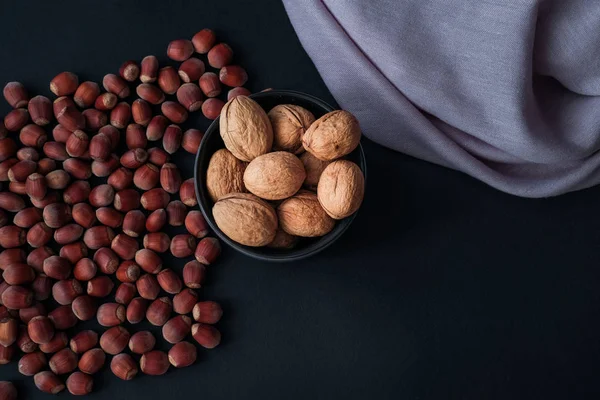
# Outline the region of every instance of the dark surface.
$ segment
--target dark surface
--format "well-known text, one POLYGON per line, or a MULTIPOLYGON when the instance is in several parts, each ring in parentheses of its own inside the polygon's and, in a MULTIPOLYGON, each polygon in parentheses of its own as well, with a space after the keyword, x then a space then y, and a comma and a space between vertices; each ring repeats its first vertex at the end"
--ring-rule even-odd
MULTIPOLYGON (((200 208, 208 223, 215 233, 221 240, 242 253, 260 260, 278 262, 291 262, 314 256, 336 242, 350 226, 357 214, 357 212, 337 222, 332 230, 322 237, 310 238, 304 238, 298 241, 295 247, 291 249, 264 247, 252 247, 243 245, 228 238, 218 227, 213 216, 212 209, 214 203, 208 193, 205 180, 211 156, 218 150, 225 147, 219 131, 219 123, 218 119, 206 130, 195 163, 195 186, 200 208)), ((313 96, 301 92, 277 89, 255 94, 251 96, 267 113, 274 107, 281 104, 294 104, 305 108, 318 118, 333 110, 332 106, 313 96)), ((366 179, 366 162, 362 146, 359 145, 355 150, 345 157, 345 159, 355 162, 361 169, 366 179)))
MULTIPOLYGON (((227 316, 219 325, 224 337, 222 345, 212 351, 202 351, 197 365, 159 377, 138 376, 132 383, 118 380, 106 367, 97 379, 92 399, 432 399, 458 398, 473 399, 560 399, 597 398, 600 393, 600 271, 597 253, 600 240, 600 189, 596 188, 548 200, 526 200, 502 194, 464 175, 398 154, 363 140, 369 169, 369 190, 357 219, 339 242, 316 257, 292 265, 259 262, 226 249, 219 263, 210 268, 210 278, 201 296, 224 302, 227 316)), ((59 2, 2 2, 0 81, 21 80, 34 92, 48 93, 47 84, 56 73, 66 69, 98 82, 105 73, 116 71, 123 60, 152 54, 163 55, 170 39, 189 36, 205 26, 217 28, 221 37, 232 45, 251 76, 251 90, 273 87, 303 91, 334 102, 298 42, 281 5, 276 1, 246 1, 146 2, 59 2)), ((15 380, 23 399, 52 398, 35 390, 31 378, 20 376, 15 363, 0 367, 0 379, 15 380)), ((183 157, 178 161, 191 176, 194 157, 183 157)), ((1 104, 1 115, 8 111, 7 104, 1 104)))

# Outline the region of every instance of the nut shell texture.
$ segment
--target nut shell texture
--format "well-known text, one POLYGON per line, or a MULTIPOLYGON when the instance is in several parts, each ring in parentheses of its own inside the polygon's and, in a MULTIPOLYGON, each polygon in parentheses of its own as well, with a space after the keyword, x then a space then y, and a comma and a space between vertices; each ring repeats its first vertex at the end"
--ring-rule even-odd
POLYGON ((364 177, 359 167, 352 162, 345 160, 339 160, 333 162, 325 168, 318 183, 317 194, 319 202, 328 215, 335 219, 342 219, 352 214, 357 211, 361 204, 364 196, 364 177))
POLYGON ((312 192, 301 190, 294 196, 282 202, 277 209, 280 228, 289 234, 304 237, 315 237, 322 236, 328 233, 333 229, 335 222, 325 211, 320 205, 316 195, 312 192))
POLYGON ((245 96, 238 96, 225 104, 220 115, 220 134, 224 142, 227 149, 237 158, 243 161, 251 161, 255 158, 270 151, 273 143, 273 133, 270 121, 265 111, 253 100, 245 96))
POLYGON ((213 208, 213 216, 218 227, 231 239, 241 244, 255 247, 267 245, 274 239, 277 228, 277 216, 272 206, 252 194, 234 193, 225 196, 216 203, 213 208))
POLYGON ((244 173, 244 183, 246 188, 252 193, 264 199, 271 200, 280 200, 290 197, 298 191, 306 178, 306 174, 302 162, 293 154, 281 151, 266 154, 258 157, 250 162, 244 173))
POLYGON ((306 132, 303 137, 303 145, 305 149, 321 160, 329 161, 334 160, 350 153, 358 146, 361 135, 359 124, 356 118, 348 112, 343 110, 337 110, 326 114, 313 123, 306 132))
POLYGON ((285 104, 283 105, 278 105, 269 111, 268 116, 271 122, 273 131, 273 146, 274 150, 281 150, 290 152, 296 154, 303 152, 302 138, 305 132, 315 120, 314 114, 299 106, 285 104))
POLYGON ((220 198, 230 193, 240 193, 245 191, 243 180, 244 172, 247 164, 237 159, 228 149, 220 149, 213 154, 210 160, 207 170, 206 182, 208 193, 214 203, 220 198))

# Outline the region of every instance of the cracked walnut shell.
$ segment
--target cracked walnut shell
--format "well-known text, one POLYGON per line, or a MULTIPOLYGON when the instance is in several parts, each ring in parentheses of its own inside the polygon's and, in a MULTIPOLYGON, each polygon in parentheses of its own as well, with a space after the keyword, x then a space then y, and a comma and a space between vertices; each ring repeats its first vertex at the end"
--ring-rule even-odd
POLYGON ((300 106, 288 104, 284 104, 276 106, 268 112, 268 116, 271 122, 273 130, 273 149, 287 151, 296 154, 302 153, 304 150, 302 143, 302 138, 305 132, 315 120, 314 116, 311 112, 300 106))
POLYGON ((306 150, 310 152, 319 159, 329 161, 342 157, 350 153, 358 146, 361 135, 359 124, 356 118, 349 112, 342 110, 337 110, 324 115, 312 124, 303 136, 303 145, 306 150))
POLYGON ((220 134, 224 142, 227 149, 237 158, 243 161, 251 161, 258 156, 266 153, 270 151, 273 143, 273 133, 271 124, 266 113, 257 102, 245 96, 237 96, 225 104, 220 115, 220 134))
POLYGON ((312 192, 305 190, 300 190, 296 195, 284 201, 278 206, 277 211, 280 228, 289 234, 304 237, 313 237, 322 236, 328 233, 333 229, 335 222, 325 211, 320 205, 316 195, 312 192))
POLYGON ((277 215, 273 207, 263 200, 251 194, 243 193, 231 193, 221 198, 213 207, 213 216, 218 227, 231 239, 241 244, 254 247, 264 246, 272 242, 276 234, 278 223, 277 215))
POLYGON ((206 184, 209 195, 213 202, 230 193, 246 192, 243 181, 244 171, 247 164, 237 159, 231 152, 226 149, 219 149, 212 155, 207 169, 206 180, 206 184))
POLYGON ((317 191, 318 200, 328 215, 335 219, 342 219, 352 214, 357 211, 361 204, 364 196, 364 177, 362 172, 358 166, 354 163, 346 160, 337 160, 328 165, 323 172, 319 181, 317 191))
POLYGON ((252 193, 264 199, 271 200, 279 200, 287 198, 291 196, 299 190, 306 178, 306 174, 302 162, 293 154, 281 151, 265 154, 257 157, 249 163, 244 173, 243 179, 246 189, 252 193))

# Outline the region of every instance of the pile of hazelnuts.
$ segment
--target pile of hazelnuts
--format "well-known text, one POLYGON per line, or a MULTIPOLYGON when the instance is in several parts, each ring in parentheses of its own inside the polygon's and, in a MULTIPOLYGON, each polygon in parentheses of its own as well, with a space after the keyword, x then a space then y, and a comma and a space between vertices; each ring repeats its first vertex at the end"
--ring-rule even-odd
MULTIPOLYGON (((55 101, 43 96, 30 97, 22 83, 9 82, 2 92, 13 109, 0 122, 0 348, 0 365, 17 358, 19 373, 32 377, 39 390, 54 394, 66 389, 78 396, 93 391, 93 376, 110 360, 110 370, 120 379, 131 380, 139 373, 162 375, 171 367, 187 367, 196 361, 197 345, 210 350, 220 343, 221 334, 214 326, 222 317, 222 308, 214 301, 200 301, 197 291, 203 284, 207 266, 213 264, 221 252, 218 240, 209 236, 208 226, 197 206, 193 178, 184 180, 172 157, 180 149, 195 155, 203 135, 199 129, 180 129, 190 112, 201 110, 207 119, 217 119, 224 104, 223 86, 228 86, 227 99, 248 94, 246 70, 232 63, 234 53, 226 43, 217 43, 214 32, 205 28, 189 40, 174 40, 168 46, 169 65, 161 68, 155 55, 124 63, 117 74, 105 75, 101 86, 92 81, 80 82, 77 75, 63 71, 49 83, 55 101), (162 338, 172 346, 168 352, 155 349, 156 339, 150 331, 130 332, 132 326, 145 320, 162 328, 162 338), (189 258, 181 272, 164 264, 160 254, 169 252, 176 258, 189 258), (96 320, 106 331, 74 330, 79 321, 96 320), (171 237, 163 231, 169 225, 182 232, 171 237), (219 73, 207 72, 205 61, 219 73), (138 98, 127 103, 134 90, 138 98), (197 344, 185 341, 189 335, 197 344)), ((0 382, 0 392, 8 399, 16 399, 16 391, 11 382, 0 382)))

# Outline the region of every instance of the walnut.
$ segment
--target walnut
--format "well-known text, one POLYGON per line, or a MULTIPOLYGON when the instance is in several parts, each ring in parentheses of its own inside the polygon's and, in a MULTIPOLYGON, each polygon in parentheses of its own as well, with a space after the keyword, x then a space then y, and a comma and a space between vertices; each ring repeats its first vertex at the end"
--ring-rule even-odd
POLYGON ((206 179, 206 183, 209 195, 214 203, 223 196, 230 193, 243 192, 245 191, 243 180, 244 171, 247 164, 235 158, 231 152, 226 149, 220 149, 211 156, 207 170, 206 179))
POLYGON ((364 177, 361 170, 355 163, 345 160, 337 160, 328 165, 322 173, 318 185, 317 192, 318 200, 329 216, 335 219, 342 219, 352 214, 357 211, 361 204, 364 196, 364 177))
POLYGON ((280 228, 289 234, 304 237, 313 237, 322 236, 328 233, 333 229, 335 222, 325 211, 320 205, 315 193, 304 190, 300 190, 297 194, 281 203, 277 210, 280 228))
POLYGON ((299 239, 298 237, 289 234, 281 229, 278 229, 276 233, 275 237, 272 242, 267 245, 267 247, 274 248, 286 249, 290 249, 295 247, 299 239))
POLYGON ((264 199, 271 200, 277 200, 284 199, 291 196, 299 190, 306 178, 306 174, 302 162, 293 154, 281 151, 265 154, 257 157, 251 161, 246 169, 243 177, 245 186, 250 192, 264 199))
POLYGON ((334 160, 350 153, 358 146, 361 135, 359 124, 357 120, 351 113, 341 110, 337 110, 324 115, 312 124, 303 136, 303 145, 306 150, 310 152, 319 159, 329 161, 334 160))
POLYGON ((320 160, 314 156, 310 152, 306 152, 300 156, 300 160, 301 160, 304 166, 306 173, 306 178, 304 182, 304 187, 311 190, 316 191, 318 182, 322 172, 325 168, 331 162, 327 161, 320 160))
POLYGON ((273 149, 287 151, 296 154, 302 153, 304 150, 302 143, 302 137, 311 124, 315 121, 314 115, 309 111, 297 105, 284 104, 275 106, 268 114, 273 130, 273 149))
POLYGON ((272 242, 275 237, 278 224, 277 214, 271 205, 257 197, 251 194, 245 193, 231 193, 218 200, 213 207, 213 216, 218 227, 231 239, 241 244, 255 247, 267 245, 272 242))
POLYGON ((271 150, 273 139, 273 134, 271 124, 267 115, 263 109, 253 100, 245 96, 238 96, 225 104, 220 115, 220 134, 224 142, 227 149, 238 159, 249 162, 258 156, 266 153, 271 150))

